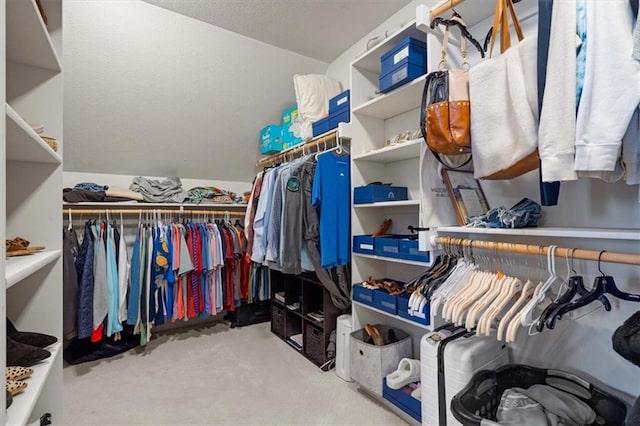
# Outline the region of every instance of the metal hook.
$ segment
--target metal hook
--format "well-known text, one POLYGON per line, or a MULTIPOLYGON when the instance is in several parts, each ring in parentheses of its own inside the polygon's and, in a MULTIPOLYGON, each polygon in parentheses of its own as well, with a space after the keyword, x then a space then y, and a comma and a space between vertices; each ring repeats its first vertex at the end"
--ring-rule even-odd
POLYGON ((604 250, 600 252, 598 256, 598 271, 602 274, 600 275, 605 276, 604 272, 601 269, 601 258, 602 254, 606 252, 606 250, 604 250))

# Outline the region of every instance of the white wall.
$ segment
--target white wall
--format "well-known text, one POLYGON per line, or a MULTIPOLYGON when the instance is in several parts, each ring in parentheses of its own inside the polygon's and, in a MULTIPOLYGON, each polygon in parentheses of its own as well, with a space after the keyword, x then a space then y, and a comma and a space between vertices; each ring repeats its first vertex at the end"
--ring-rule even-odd
POLYGON ((258 131, 266 124, 280 121, 281 112, 295 103, 292 76, 297 73, 325 73, 326 63, 286 51, 137 0, 68 0, 64 2, 65 126, 64 169, 70 171, 139 175, 170 176, 239 181, 251 181, 258 156, 258 131))

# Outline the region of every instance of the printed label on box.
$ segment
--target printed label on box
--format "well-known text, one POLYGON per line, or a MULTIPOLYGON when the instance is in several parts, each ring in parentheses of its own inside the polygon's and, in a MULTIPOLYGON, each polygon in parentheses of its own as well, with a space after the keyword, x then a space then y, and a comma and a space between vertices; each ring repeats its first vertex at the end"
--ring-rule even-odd
POLYGON ((395 304, 394 303, 382 301, 381 304, 383 306, 389 308, 395 308, 395 304))
POLYGON ((385 252, 387 252, 398 253, 398 249, 397 247, 385 246, 383 250, 385 252))
POLYGON ((339 106, 347 102, 348 101, 348 97, 345 97, 337 101, 337 106, 339 106))
POLYGON ((361 244, 360 243, 359 248, 364 249, 370 250, 374 250, 374 245, 370 244, 361 244))
POLYGON ((399 52, 394 55, 394 65, 401 61, 403 59, 408 57, 409 55, 409 46, 407 46, 404 48, 399 52))
POLYGON ((399 82, 408 77, 408 67, 403 67, 402 69, 392 75, 391 80, 392 80, 392 84, 395 84, 399 82))
POLYGON ((360 294, 358 297, 359 298, 363 300, 365 300, 371 302, 373 301, 373 297, 372 296, 360 294))

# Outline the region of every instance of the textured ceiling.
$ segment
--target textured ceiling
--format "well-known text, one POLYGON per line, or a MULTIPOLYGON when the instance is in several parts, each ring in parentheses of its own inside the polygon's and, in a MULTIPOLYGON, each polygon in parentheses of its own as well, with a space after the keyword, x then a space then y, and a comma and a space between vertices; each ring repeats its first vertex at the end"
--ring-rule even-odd
POLYGON ((147 2, 251 38, 297 53, 326 62, 330 62, 397 11, 411 0, 144 0, 147 2))

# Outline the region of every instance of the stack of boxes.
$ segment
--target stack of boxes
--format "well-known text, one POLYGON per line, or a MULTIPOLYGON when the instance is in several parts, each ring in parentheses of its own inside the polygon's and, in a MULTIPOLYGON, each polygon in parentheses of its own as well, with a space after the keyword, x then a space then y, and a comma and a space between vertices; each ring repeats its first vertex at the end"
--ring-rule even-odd
POLYGON ((379 88, 381 93, 386 93, 395 89, 405 84, 426 73, 426 43, 415 38, 411 37, 407 37, 386 53, 381 58, 381 71, 379 75, 379 88))
POLYGON ((347 90, 329 100, 329 115, 326 117, 317 121, 312 124, 313 130, 313 138, 336 128, 340 122, 350 122, 350 90, 347 90))
POLYGON ((270 124, 262 129, 260 135, 261 145, 260 154, 264 154, 268 155, 277 153, 302 143, 303 139, 295 136, 291 128, 296 121, 298 116, 298 106, 293 106, 282 112, 282 121, 281 125, 274 124, 270 124))

